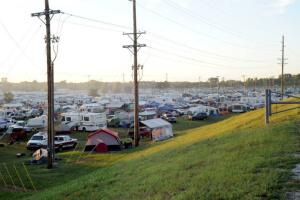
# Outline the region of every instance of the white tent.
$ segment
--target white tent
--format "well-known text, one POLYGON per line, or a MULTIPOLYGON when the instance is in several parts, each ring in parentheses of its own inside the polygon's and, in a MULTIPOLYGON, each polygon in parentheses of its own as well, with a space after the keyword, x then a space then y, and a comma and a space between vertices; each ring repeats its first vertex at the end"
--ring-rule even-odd
POLYGON ((171 137, 173 137, 172 124, 160 118, 154 118, 156 119, 152 119, 143 121, 140 122, 152 130, 152 140, 157 141, 159 141, 167 139, 171 137))
POLYGON ((33 153, 32 157, 34 159, 32 160, 38 161, 44 158, 47 158, 48 152, 46 149, 41 148, 37 150, 33 153))

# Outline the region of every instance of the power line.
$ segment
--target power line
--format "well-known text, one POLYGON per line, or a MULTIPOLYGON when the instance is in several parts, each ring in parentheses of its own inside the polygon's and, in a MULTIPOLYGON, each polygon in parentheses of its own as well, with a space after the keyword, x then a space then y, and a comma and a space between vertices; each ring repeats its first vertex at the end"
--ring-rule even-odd
MULTIPOLYGON (((176 53, 161 49, 149 46, 148 46, 149 48, 154 50, 157 51, 167 54, 172 55, 176 57, 183 58, 183 59, 196 62, 209 65, 218 67, 220 68, 221 67, 228 69, 242 69, 239 67, 232 67, 220 64, 214 63, 209 62, 205 61, 190 57, 182 55, 176 53)), ((269 68, 272 68, 270 67, 256 67, 256 69, 269 68)), ((254 67, 251 67, 251 69, 255 69, 254 67)))
MULTIPOLYGON (((265 62, 261 60, 244 59, 242 58, 233 57, 219 54, 203 50, 188 45, 168 38, 161 35, 155 34, 156 33, 147 32, 149 35, 153 37, 164 41, 172 44, 176 44, 178 45, 189 49, 195 51, 205 54, 217 57, 229 59, 234 60, 238 60, 242 62, 265 62)), ((106 25, 108 25, 120 28, 125 28, 129 29, 129 27, 104 21, 102 20, 94 19, 86 17, 80 16, 73 14, 67 13, 63 13, 65 14, 82 19, 106 25)), ((109 31, 122 33, 120 32, 123 32, 118 30, 113 29, 109 29, 91 25, 88 25, 80 23, 74 22, 70 22, 68 21, 67 23, 75 25, 93 28, 109 31)))
MULTIPOLYGON (((242 36, 241 33, 237 33, 228 28, 227 28, 223 25, 218 24, 210 22, 211 21, 207 18, 202 16, 199 16, 199 14, 195 15, 192 10, 187 8, 183 7, 177 3, 172 0, 163 0, 166 4, 178 10, 195 19, 203 23, 207 24, 207 25, 225 33, 229 34, 236 37, 240 39, 247 40, 251 42, 253 42, 253 41, 242 36)), ((260 42, 259 46, 260 45, 264 46, 265 45, 274 46, 278 44, 269 44, 260 42)), ((258 45, 257 43, 256 45, 258 45)))
POLYGON ((235 47, 246 49, 253 50, 257 51, 257 48, 253 48, 244 46, 227 41, 221 39, 217 37, 204 33, 190 27, 184 24, 180 23, 173 19, 169 17, 167 17, 154 10, 148 8, 143 6, 144 5, 138 4, 139 6, 145 10, 154 14, 166 20, 184 28, 198 35, 199 35, 216 40, 228 45, 235 47))
POLYGON ((87 17, 84 17, 79 15, 63 12, 62 13, 70 16, 73 17, 89 21, 99 23, 106 25, 112 26, 128 30, 132 30, 132 27, 130 27, 126 26, 113 23, 100 20, 87 17))
POLYGON ((191 17, 216 29, 229 34, 233 35, 237 37, 241 37, 236 33, 235 33, 232 31, 228 30, 225 28, 222 27, 224 26, 213 24, 215 23, 208 22, 210 21, 206 18, 198 15, 194 15, 192 11, 189 9, 183 7, 177 3, 173 1, 169 0, 163 0, 166 4, 182 12, 191 17))
POLYGON ((286 47, 286 49, 287 49, 296 56, 300 57, 300 54, 299 54, 295 51, 289 47, 286 47))
MULTIPOLYGON (((258 63, 267 62, 263 60, 258 60, 246 59, 235 57, 223 55, 207 51, 194 47, 188 45, 165 37, 157 35, 158 34, 149 33, 149 35, 156 38, 161 40, 165 42, 169 42, 170 44, 178 46, 183 47, 192 51, 200 53, 211 56, 215 57, 219 59, 225 59, 235 61, 243 62, 256 63, 254 62, 258 63)), ((172 48, 174 48, 173 46, 172 48)))
MULTIPOLYGON (((34 61, 26 54, 24 50, 19 43, 9 31, 5 25, 6 24, 2 23, 1 19, 0 22, 0 23, 3 29, 10 39, 19 50, 34 66, 34 61)), ((25 39, 25 36, 24 37, 25 39)), ((22 39, 23 41, 23 38, 22 39)))
POLYGON ((102 30, 107 31, 114 32, 123 33, 124 31, 117 30, 113 29, 105 28, 97 26, 85 24, 81 23, 75 22, 66 21, 65 23, 74 25, 79 26, 90 28, 102 30))

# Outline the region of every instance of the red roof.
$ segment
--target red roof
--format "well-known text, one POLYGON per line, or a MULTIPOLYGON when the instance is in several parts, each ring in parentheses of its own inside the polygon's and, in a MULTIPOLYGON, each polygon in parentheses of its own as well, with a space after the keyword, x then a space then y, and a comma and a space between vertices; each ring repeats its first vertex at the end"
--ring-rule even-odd
POLYGON ((108 134, 113 136, 114 137, 119 140, 119 138, 118 133, 109 129, 106 128, 102 128, 88 135, 88 138, 92 137, 93 135, 100 134, 104 132, 108 134))

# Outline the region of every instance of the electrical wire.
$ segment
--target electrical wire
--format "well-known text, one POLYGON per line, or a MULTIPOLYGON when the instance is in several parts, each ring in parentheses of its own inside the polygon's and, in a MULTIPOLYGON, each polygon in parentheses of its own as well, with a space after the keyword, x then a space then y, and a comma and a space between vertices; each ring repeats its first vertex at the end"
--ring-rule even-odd
MULTIPOLYGON (((183 7, 177 3, 172 0, 163 0, 166 4, 180 11, 196 20, 206 24, 209 26, 214 28, 218 30, 231 35, 239 38, 240 39, 247 40, 251 42, 254 42, 244 37, 243 37, 241 33, 237 33, 228 28, 224 27, 223 25, 210 22, 210 21, 212 21, 205 17, 193 14, 193 11, 190 9, 183 7)), ((277 46, 277 44, 276 43, 270 44, 262 42, 259 43, 261 44, 257 44, 255 45, 266 46, 264 45, 273 46, 277 46)))
POLYGON ((194 15, 192 11, 192 10, 182 7, 182 6, 175 2, 170 0, 163 0, 164 3, 178 10, 195 19, 198 21, 216 29, 234 36, 239 37, 241 36, 239 34, 234 32, 230 30, 226 30, 228 29, 224 27, 225 26, 214 24, 216 23, 208 22, 211 21, 206 18, 198 15, 194 15))
POLYGON ((106 31, 115 32, 121 33, 125 32, 123 31, 112 29, 105 28, 97 26, 91 25, 80 23, 67 21, 66 23, 68 24, 72 24, 73 25, 85 27, 90 28, 102 30, 106 31))
MULTIPOLYGON (((168 42, 173 45, 172 47, 169 45, 165 45, 164 43, 164 46, 168 46, 172 48, 174 48, 174 46, 178 46, 178 47, 187 49, 193 52, 197 52, 202 54, 207 55, 214 57, 214 59, 229 60, 237 62, 256 63, 260 63, 267 62, 264 60, 257 60, 247 59, 222 55, 207 51, 197 48, 193 47, 183 43, 177 42, 179 41, 172 40, 168 38, 161 36, 159 36, 155 34, 149 33, 150 36, 158 39, 165 42, 168 42)), ((151 42, 150 40, 147 41, 151 42)))
POLYGON ((14 42, 14 43, 18 48, 20 51, 20 52, 14 60, 10 68, 9 67, 5 73, 5 77, 7 77, 9 74, 14 68, 17 62, 20 61, 20 57, 23 55, 24 56, 31 62, 32 66, 36 66, 36 64, 25 52, 25 51, 29 46, 31 42, 40 29, 42 25, 41 23, 40 23, 36 30, 33 33, 26 44, 25 45, 23 49, 21 46, 13 36, 9 33, 7 29, 6 29, 8 34, 9 34, 11 38, 14 42))
POLYGON ((154 10, 150 9, 146 7, 145 7, 139 3, 137 5, 145 10, 158 16, 172 23, 182 27, 183 28, 198 35, 205 37, 221 42, 230 46, 236 47, 240 48, 245 49, 256 51, 257 51, 257 48, 246 46, 241 45, 224 40, 221 39, 217 37, 201 32, 186 25, 178 22, 175 20, 165 16, 158 12, 154 10))
MULTIPOLYGON (((179 46, 184 47, 191 50, 199 52, 204 54, 213 56, 223 58, 234 60, 238 60, 242 62, 266 62, 262 60, 247 59, 234 57, 223 55, 207 51, 197 48, 190 46, 186 44, 182 43, 179 42, 155 33, 147 32, 147 34, 155 38, 168 42, 172 44, 176 44, 179 46)), ((82 19, 86 19, 86 20, 102 24, 106 25, 110 25, 121 28, 128 28, 130 27, 125 27, 121 25, 111 23, 96 19, 89 18, 80 16, 79 18, 82 19)), ((123 32, 118 30, 113 29, 109 29, 91 25, 88 25, 80 23, 70 22, 66 22, 68 23, 81 26, 99 29, 109 31, 116 32, 121 32, 119 33, 123 32)), ((66 13, 70 16, 74 16, 76 17, 78 15, 66 13)))
POLYGON ((93 22, 100 23, 106 25, 117 27, 119 28, 132 30, 132 28, 130 27, 117 24, 113 23, 107 22, 100 20, 87 17, 85 17, 78 15, 65 12, 61 12, 64 14, 77 18, 93 22))
MULTIPOLYGON (((220 64, 214 63, 209 62, 205 61, 190 57, 182 55, 176 53, 161 49, 149 46, 147 47, 150 48, 156 51, 157 51, 167 54, 172 55, 176 57, 182 58, 188 60, 200 63, 209 65, 218 67, 218 68, 222 67, 224 70, 224 68, 229 69, 243 69, 240 67, 232 67, 220 64)), ((272 68, 270 67, 251 67, 251 69, 257 69, 268 68, 272 68)))

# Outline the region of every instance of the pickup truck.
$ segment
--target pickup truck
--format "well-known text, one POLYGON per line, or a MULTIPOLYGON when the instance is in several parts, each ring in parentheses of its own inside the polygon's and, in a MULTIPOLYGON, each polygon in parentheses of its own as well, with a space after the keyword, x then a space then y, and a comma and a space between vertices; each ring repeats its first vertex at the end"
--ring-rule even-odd
MULTIPOLYGON (((65 149, 71 149, 76 147, 77 143, 77 139, 74 139, 67 135, 61 135, 59 136, 55 136, 54 139, 54 146, 56 151, 62 151, 65 149)), ((33 135, 31 139, 28 141, 27 145, 27 149, 30 150, 35 150, 41 148, 47 148, 47 143, 48 141, 47 134, 43 132, 39 132, 39 133, 33 135)))

